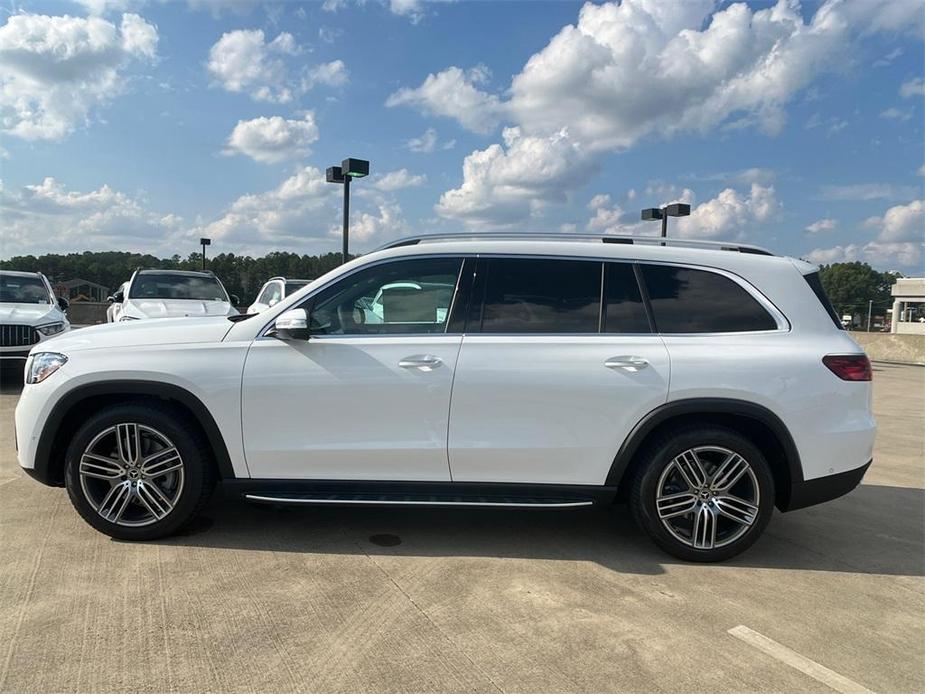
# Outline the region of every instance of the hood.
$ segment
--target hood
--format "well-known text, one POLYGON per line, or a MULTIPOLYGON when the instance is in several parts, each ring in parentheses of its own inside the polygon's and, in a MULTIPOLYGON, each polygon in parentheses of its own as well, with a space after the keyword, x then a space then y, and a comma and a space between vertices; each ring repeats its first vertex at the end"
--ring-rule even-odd
POLYGON ((195 317, 210 316, 225 316, 237 313, 227 301, 211 301, 176 299, 139 299, 128 299, 123 306, 123 315, 151 318, 195 317))
POLYGON ((41 342, 33 351, 59 351, 66 354, 74 351, 103 348, 121 348, 158 345, 220 342, 234 324, 224 317, 198 318, 180 318, 151 321, 140 320, 105 324, 74 330, 41 342))
POLYGON ((21 324, 36 325, 41 323, 62 321, 63 317, 55 306, 48 304, 10 303, 0 303, 0 323, 7 324, 21 324))

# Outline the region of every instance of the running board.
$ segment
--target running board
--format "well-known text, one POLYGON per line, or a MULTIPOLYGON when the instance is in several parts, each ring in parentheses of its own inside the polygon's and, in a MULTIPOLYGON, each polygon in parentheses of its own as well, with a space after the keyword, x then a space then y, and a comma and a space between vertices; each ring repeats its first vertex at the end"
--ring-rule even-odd
POLYGON ((248 493, 243 495, 246 500, 258 503, 305 505, 387 506, 467 507, 537 508, 542 509, 557 508, 561 509, 593 506, 594 499, 558 497, 502 497, 425 495, 417 494, 346 494, 314 493, 292 494, 248 493))

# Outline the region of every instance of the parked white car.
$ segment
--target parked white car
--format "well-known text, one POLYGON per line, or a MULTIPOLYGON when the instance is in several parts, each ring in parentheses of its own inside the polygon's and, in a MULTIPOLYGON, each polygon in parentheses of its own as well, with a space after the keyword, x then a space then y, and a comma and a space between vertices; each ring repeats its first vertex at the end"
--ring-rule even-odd
POLYGON ((55 335, 68 331, 71 327, 66 315, 68 299, 56 297, 48 280, 41 272, 21 272, 2 270, 0 274, 0 365, 22 368, 32 347, 55 335))
POLYGON ((254 314, 259 313, 275 305, 280 301, 308 284, 310 280, 298 279, 289 279, 282 277, 273 277, 262 286, 254 302, 247 309, 247 314, 254 314))
POLYGON ((198 514, 219 478, 226 492, 256 502, 301 505, 376 505, 573 508, 627 500, 640 527, 664 550, 690 561, 720 561, 741 552, 759 538, 776 508, 793 510, 844 495, 860 482, 872 460, 875 426, 871 411, 871 366, 864 352, 841 327, 812 265, 746 245, 632 238, 563 236, 504 237, 414 238, 351 261, 255 316, 154 321, 85 329, 34 348, 16 415, 20 465, 44 484, 66 486, 74 506, 90 525, 116 538, 146 540, 173 533, 198 514), (382 316, 370 321, 369 307, 388 286, 402 291, 381 303, 382 316))
POLYGON ((123 282, 119 287, 114 294, 108 297, 109 306, 107 307, 106 318, 106 322, 110 323, 118 321, 122 306, 122 301, 116 301, 116 297, 124 297, 129 284, 129 282, 123 282))
POLYGON ((219 279, 211 272, 164 270, 137 270, 125 288, 118 291, 113 295, 111 303, 119 305, 111 312, 117 322, 156 318, 220 316, 232 316, 240 314, 235 306, 238 302, 237 296, 229 296, 219 279))

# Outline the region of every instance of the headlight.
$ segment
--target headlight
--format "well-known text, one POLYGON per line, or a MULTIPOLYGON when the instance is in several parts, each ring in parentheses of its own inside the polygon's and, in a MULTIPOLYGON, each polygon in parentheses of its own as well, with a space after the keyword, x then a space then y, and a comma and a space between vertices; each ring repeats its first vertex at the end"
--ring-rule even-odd
POLYGON ((64 354, 49 352, 39 352, 31 354, 27 362, 25 373, 25 379, 27 384, 36 384, 41 382, 50 376, 69 360, 64 354))
POLYGON ((44 336, 51 336, 59 333, 64 330, 64 322, 57 322, 35 327, 37 328, 35 329, 44 336))

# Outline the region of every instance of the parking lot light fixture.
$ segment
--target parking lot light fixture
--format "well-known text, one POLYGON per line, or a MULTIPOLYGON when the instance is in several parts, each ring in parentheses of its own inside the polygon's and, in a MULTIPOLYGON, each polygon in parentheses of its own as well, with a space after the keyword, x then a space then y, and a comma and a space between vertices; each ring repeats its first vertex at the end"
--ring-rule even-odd
POLYGON ((370 161, 353 158, 343 159, 342 165, 329 167, 326 171, 326 182, 342 184, 344 192, 343 203, 343 234, 342 262, 347 263, 349 252, 349 199, 351 179, 366 177, 369 173, 370 161))
POLYGON ((211 239, 202 237, 204 238, 200 238, 200 243, 202 247, 201 265, 204 272, 206 269, 206 246, 211 245, 211 239))
POLYGON ((644 221, 661 220, 661 238, 667 238, 667 223, 668 217, 681 217, 690 215, 691 208, 689 204, 681 203, 674 203, 661 208, 647 208, 642 210, 640 218, 644 221))

